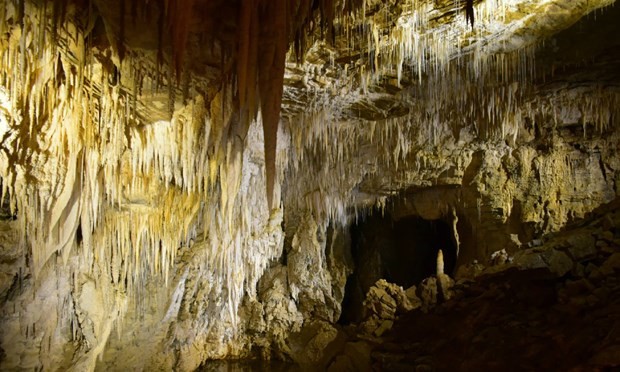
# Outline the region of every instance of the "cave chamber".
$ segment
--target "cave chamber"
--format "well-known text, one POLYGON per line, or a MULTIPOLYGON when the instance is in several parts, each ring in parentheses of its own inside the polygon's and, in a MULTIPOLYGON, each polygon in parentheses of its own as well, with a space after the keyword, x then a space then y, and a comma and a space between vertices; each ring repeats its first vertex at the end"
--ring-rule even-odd
POLYGON ((264 370, 609 370, 620 367, 617 299, 620 295, 620 188, 620 72, 619 6, 615 0, 406 0, 152 0, 9 0, 0 2, 0 364, 2 370, 264 370))

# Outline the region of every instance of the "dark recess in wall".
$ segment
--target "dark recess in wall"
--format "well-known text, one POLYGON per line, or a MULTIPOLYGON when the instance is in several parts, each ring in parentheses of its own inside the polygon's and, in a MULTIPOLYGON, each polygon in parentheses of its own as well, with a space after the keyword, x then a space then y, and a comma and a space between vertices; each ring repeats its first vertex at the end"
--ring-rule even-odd
POLYGON ((423 279, 436 274, 436 261, 439 248, 443 252, 446 274, 453 275, 456 262, 456 249, 451 224, 443 220, 426 220, 418 216, 408 216, 395 221, 387 211, 383 216, 380 212, 376 212, 351 227, 351 251, 355 266, 354 273, 347 279, 340 323, 360 322, 362 315, 362 306, 365 295, 370 287, 380 278, 401 286, 405 289, 413 285, 418 285, 423 279))

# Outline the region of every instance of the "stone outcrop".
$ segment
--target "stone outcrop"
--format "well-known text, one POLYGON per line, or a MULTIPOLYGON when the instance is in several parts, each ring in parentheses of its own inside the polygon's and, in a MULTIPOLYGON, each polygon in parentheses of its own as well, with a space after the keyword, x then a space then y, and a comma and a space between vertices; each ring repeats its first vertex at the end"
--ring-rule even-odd
POLYGON ((257 296, 253 299, 247 298, 241 308, 240 318, 245 322, 243 326, 248 336, 248 344, 261 351, 259 355, 265 359, 275 357, 293 361, 302 365, 315 364, 321 361, 327 345, 335 339, 337 331, 334 325, 339 317, 346 276, 351 269, 346 260, 334 247, 329 247, 330 242, 338 241, 338 232, 334 231, 328 232, 326 227, 318 226, 308 213, 299 219, 299 225, 292 239, 292 243, 283 254, 283 263, 277 263, 268 268, 258 283, 257 296))
POLYGON ((417 297, 415 286, 405 290, 401 287, 381 279, 372 286, 368 292, 364 301, 364 319, 360 326, 363 332, 371 336, 380 337, 385 332, 389 330, 398 316, 415 309, 421 307, 421 300, 417 297))

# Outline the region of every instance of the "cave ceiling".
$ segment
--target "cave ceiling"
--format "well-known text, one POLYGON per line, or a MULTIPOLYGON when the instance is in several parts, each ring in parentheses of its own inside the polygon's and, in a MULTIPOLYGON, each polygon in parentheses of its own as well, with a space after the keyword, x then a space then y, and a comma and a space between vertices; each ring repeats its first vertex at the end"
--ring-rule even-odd
MULTIPOLYGON (((545 92, 570 92, 598 89, 586 83, 604 75, 605 93, 617 88, 618 41, 607 36, 617 30, 612 10, 596 15, 614 0, 539 1, 523 0, 455 1, 332 1, 324 0, 291 2, 195 0, 189 1, 9 1, 2 6, 4 84, 14 119, 24 117, 23 133, 45 133, 47 120, 63 110, 84 116, 80 139, 62 146, 76 146, 105 138, 109 144, 118 133, 116 151, 136 133, 144 137, 145 127, 169 120, 197 96, 214 122, 204 146, 209 156, 230 151, 218 147, 230 138, 246 139, 250 122, 256 118, 262 122, 269 205, 273 196, 278 128, 284 123, 294 145, 346 152, 352 138, 341 140, 328 133, 329 126, 353 127, 372 134, 380 127, 419 127, 428 132, 445 125, 458 138, 461 129, 472 124, 481 139, 498 132, 505 137, 520 109, 535 111, 550 103, 544 101, 545 92), (101 137, 98 130, 117 120, 123 125, 101 137), (63 86, 52 99, 47 90, 63 86), (316 128, 302 128, 318 121, 324 123, 316 128), (83 102, 64 105, 67 97, 83 102)), ((46 153, 30 149, 36 141, 25 135, 14 136, 3 132, 14 153, 7 154, 14 164, 23 163, 34 153, 46 153)), ((202 182, 175 182, 185 190, 202 182)), ((207 172, 212 176, 218 172, 213 163, 207 172)), ((616 102, 607 100, 603 112, 616 102)), ((5 181, 4 189, 15 187, 5 181)), ((299 150, 294 159, 302 158, 299 150)))
MULTIPOLYGON (((186 208, 196 214, 191 204, 217 194, 227 220, 233 221, 241 176, 223 175, 229 167, 240 171, 242 148, 255 146, 247 133, 255 118, 263 128, 263 150, 268 210, 276 210, 280 199, 292 199, 291 207, 310 205, 332 217, 367 195, 390 193, 412 185, 411 167, 399 170, 399 164, 418 164, 429 161, 415 149, 428 144, 450 150, 440 137, 449 132, 457 143, 462 138, 502 138, 513 144, 525 119, 549 114, 559 102, 583 113, 581 122, 603 130, 611 111, 617 110, 618 40, 607 35, 616 31, 613 0, 370 1, 228 1, 212 0, 172 1, 10 1, 1 6, 3 90, 6 123, 3 127, 3 192, 11 196, 11 209, 32 215, 25 226, 51 220, 51 230, 35 229, 42 241, 68 217, 77 223, 85 214, 78 189, 89 182, 95 197, 88 223, 93 230, 103 218, 104 204, 141 207, 154 191, 190 193, 186 208), (292 149, 287 156, 276 156, 277 148, 292 149), (91 166, 91 177, 76 177, 91 166), (279 182, 287 192, 276 190, 279 182)), ((65 236, 46 250, 44 257, 70 242, 77 229, 62 229, 65 236)), ((196 219, 186 217, 180 231, 189 231, 196 219)), ((418 187, 430 182, 417 180, 418 187)))
MULTIPOLYGON (((516 74, 523 83, 532 82, 535 71, 514 71, 518 69, 537 69, 548 63, 560 68, 579 56, 571 51, 596 48, 596 45, 574 45, 585 39, 568 36, 553 49, 538 66, 534 65, 535 50, 540 49, 540 42, 575 24, 583 16, 612 4, 613 0, 589 1, 549 1, 509 0, 475 1, 475 21, 472 26, 466 19, 466 1, 455 0, 413 1, 303 1, 289 9, 289 51, 287 55, 281 116, 291 118, 302 112, 327 106, 337 108, 337 119, 377 120, 406 115, 410 109, 406 98, 432 98, 421 87, 427 82, 458 73, 470 80, 479 79, 503 57, 504 70, 498 71, 504 80, 512 80, 516 74)), ((182 6, 175 1, 149 2, 136 1, 77 3, 82 11, 89 10, 88 24, 94 55, 105 60, 102 51, 111 46, 115 53, 111 56, 117 68, 121 66, 119 57, 127 53, 135 58, 133 68, 143 68, 148 75, 162 74, 160 84, 172 73, 177 96, 187 95, 190 87, 210 97, 225 83, 233 83, 232 90, 236 89, 236 64, 239 50, 242 16, 240 1, 193 0, 182 6)), ((164 89, 156 94, 140 94, 141 119, 148 124, 169 116, 169 93, 164 89)), ((131 95, 134 83, 126 78, 124 85, 131 95)), ((269 40, 258 40, 259 49, 269 44, 269 40)), ((613 44, 612 40, 604 40, 605 45, 613 44)), ((604 32, 598 23, 596 30, 604 32)), ((488 84, 499 84, 494 79, 488 84)))

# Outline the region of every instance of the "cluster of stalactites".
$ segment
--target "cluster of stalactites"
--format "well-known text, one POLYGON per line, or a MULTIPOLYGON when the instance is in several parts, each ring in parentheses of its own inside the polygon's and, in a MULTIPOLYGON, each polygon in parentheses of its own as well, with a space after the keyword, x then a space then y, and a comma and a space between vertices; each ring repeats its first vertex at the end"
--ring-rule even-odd
MULTIPOLYGON (((312 210, 319 216, 346 225, 352 209, 357 216, 360 196, 356 190, 361 181, 389 166, 396 173, 405 169, 412 185, 418 181, 426 159, 432 160, 437 147, 448 137, 458 137, 459 130, 466 128, 482 139, 515 142, 526 118, 557 117, 564 110, 580 111, 584 132, 589 125, 604 131, 616 111, 617 91, 579 92, 569 89, 553 96, 535 90, 532 83, 536 78, 535 58, 539 33, 546 35, 548 23, 559 29, 569 26, 583 15, 611 3, 579 1, 570 3, 554 1, 534 5, 523 0, 499 0, 476 2, 474 9, 476 20, 473 30, 462 12, 465 2, 456 2, 444 9, 436 9, 437 2, 413 0, 394 4, 390 2, 365 2, 360 11, 342 14, 334 19, 339 31, 333 49, 318 43, 310 51, 313 64, 304 69, 303 84, 308 91, 300 93, 291 88, 286 94, 294 112, 297 97, 312 97, 313 105, 304 104, 305 112, 291 119, 290 129, 292 137, 291 168, 287 203, 312 210), (344 119, 355 115, 354 110, 346 108, 360 99, 373 109, 373 96, 385 85, 402 86, 398 97, 409 109, 405 116, 374 121, 344 119), (520 37, 511 38, 517 30, 520 37), (329 61, 320 56, 329 54, 329 61), (522 12, 524 5, 531 11, 522 12)), ((368 205, 381 203, 382 197, 361 199, 368 205)), ((291 78, 298 73, 291 69, 291 78)))
MULTIPOLYGON (((532 131, 531 126, 552 126, 573 125, 577 122, 583 125, 584 136, 590 131, 601 133, 608 131, 616 118, 620 117, 620 92, 613 87, 589 86, 576 82, 562 87, 551 86, 546 90, 530 91, 531 95, 514 97, 518 92, 515 86, 499 89, 489 89, 486 95, 471 95, 463 103, 470 105, 471 111, 458 111, 458 102, 440 107, 424 100, 410 102, 413 108, 406 116, 376 121, 340 120, 342 108, 336 105, 327 107, 322 105, 309 112, 299 116, 289 126, 291 132, 290 169, 291 173, 288 178, 286 199, 287 207, 311 210, 319 220, 329 220, 338 225, 344 226, 378 206, 384 206, 386 198, 398 190, 416 185, 426 185, 436 177, 433 172, 444 167, 446 154, 442 155, 444 145, 454 148, 459 141, 477 141, 485 130, 489 132, 482 137, 489 141, 517 147, 521 131, 532 131), (482 106, 474 106, 475 102, 484 102, 482 106), (365 190, 360 189, 360 184, 365 184, 365 190), (464 118, 472 118, 468 123, 464 118)), ((549 170, 558 169, 547 177, 557 184, 572 179, 570 161, 562 156, 553 158, 549 170)), ((458 160, 451 172, 456 175, 463 173, 469 163, 458 160)), ((524 158, 524 165, 532 163, 524 158)))
POLYGON ((3 196, 8 194, 12 213, 17 214, 21 229, 22 242, 31 252, 31 270, 37 276, 52 255, 61 254, 65 260, 79 252, 85 261, 101 264, 112 282, 131 292, 155 274, 168 278, 178 247, 194 237, 200 209, 204 202, 221 205, 225 211, 231 210, 239 187, 215 186, 218 178, 237 184, 241 167, 239 156, 219 145, 222 129, 214 129, 204 100, 199 95, 169 121, 140 125, 132 100, 139 95, 135 88, 123 86, 115 70, 95 58, 85 44, 84 31, 72 21, 73 8, 69 5, 62 21, 52 16, 52 10, 26 1, 20 22, 14 22, 21 10, 9 3, 1 6, 3 17, 0 21, 5 32, 0 42, 0 69, 4 71, 0 89, 0 129, 3 140, 0 150, 0 172, 3 196), (54 34, 47 32, 53 22, 56 29, 54 34), (217 150, 207 154, 208 144, 217 150))
MULTIPOLYGON (((318 42, 310 51, 313 60, 323 60, 324 65, 316 69, 321 76, 315 76, 316 72, 306 70, 303 83, 307 88, 317 85, 319 89, 309 89, 306 95, 329 106, 331 102, 321 96, 337 93, 343 87, 348 87, 346 95, 370 95, 388 86, 404 88, 400 96, 411 96, 415 100, 423 99, 436 107, 429 110, 430 114, 449 112, 448 108, 456 107, 457 111, 472 114, 483 132, 506 131, 502 116, 495 111, 508 111, 496 108, 502 103, 494 100, 496 96, 513 108, 528 93, 530 84, 537 76, 534 60, 537 43, 548 34, 551 26, 558 30, 567 27, 586 14, 609 4, 610 0, 592 1, 581 0, 573 2, 551 1, 540 4, 522 0, 493 0, 473 3, 476 21, 473 31, 464 15, 465 2, 449 2, 440 6, 436 1, 411 0, 397 3, 364 1, 359 11, 338 13, 334 21, 338 31, 335 38, 334 48, 322 47, 318 42), (327 61, 320 55, 329 53, 330 57, 327 61), (479 100, 472 100, 470 96, 477 96, 479 100), (357 82, 351 86, 351 79, 357 82)), ((345 97, 337 97, 343 104, 347 104, 345 97)))
POLYGON ((236 68, 236 83, 242 127, 247 129, 251 120, 255 119, 260 106, 264 136, 264 150, 268 205, 271 210, 275 206, 273 201, 276 175, 276 158, 277 138, 283 91, 286 58, 290 42, 294 42, 293 52, 297 54, 297 61, 302 61, 307 45, 320 30, 320 38, 335 39, 334 23, 339 14, 349 14, 355 9, 360 7, 359 1, 311 0, 304 0, 297 2, 291 2, 284 0, 250 0, 240 5, 237 27, 237 42, 235 58, 236 68))
MULTIPOLYGON (((71 7, 53 35, 46 31, 53 21, 47 11, 27 1, 22 23, 9 22, 17 12, 10 6, 0 6, 5 17, 0 22, 5 31, 0 39, 0 70, 4 71, 0 85, 0 172, 3 194, 9 196, 12 212, 16 213, 29 266, 23 270, 37 277, 47 273, 45 266, 60 263, 55 257, 62 255, 73 279, 84 275, 103 282, 124 300, 110 304, 109 313, 118 312, 120 322, 129 301, 142 310, 151 297, 144 291, 155 283, 166 284, 189 269, 176 257, 179 251, 187 252, 192 265, 200 265, 198 278, 208 278, 210 291, 205 300, 211 302, 209 317, 237 322, 237 309, 246 293, 253 297, 257 282, 270 261, 282 254, 281 212, 269 213, 264 197, 265 179, 262 160, 255 146, 263 142, 260 118, 248 127, 245 140, 228 129, 229 123, 236 121, 231 94, 217 93, 208 104, 198 93, 182 105, 177 104, 172 117, 152 123, 143 122, 141 113, 156 109, 144 102, 162 96, 157 90, 150 92, 142 87, 172 84, 173 74, 162 80, 160 76, 146 74, 142 61, 149 58, 128 52, 122 63, 123 78, 110 64, 108 50, 91 50, 86 46, 83 30, 72 21, 71 7)), ((284 162, 276 168, 284 170, 284 162)), ((282 163, 287 157, 278 156, 282 163)))
POLYGON ((528 62, 512 65, 506 61, 495 61, 503 54, 509 54, 533 45, 542 37, 546 37, 551 26, 558 30, 569 26, 583 16, 614 1, 607 0, 594 1, 580 0, 568 4, 564 1, 556 0, 539 4, 524 0, 494 0, 474 2, 475 28, 469 24, 465 16, 466 1, 449 2, 440 8, 438 2, 423 0, 409 0, 395 4, 384 2, 374 2, 367 7, 364 1, 363 14, 348 13, 335 21, 344 29, 337 44, 341 49, 367 57, 363 60, 360 81, 364 90, 386 78, 394 79, 399 85, 405 77, 408 84, 416 80, 421 84, 425 80, 440 81, 444 75, 457 67, 469 79, 479 79, 492 64, 497 65, 491 78, 497 83, 524 82, 531 80, 533 73, 528 62))

